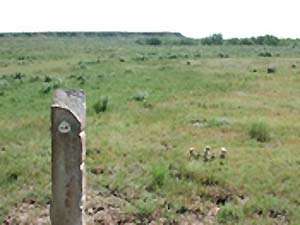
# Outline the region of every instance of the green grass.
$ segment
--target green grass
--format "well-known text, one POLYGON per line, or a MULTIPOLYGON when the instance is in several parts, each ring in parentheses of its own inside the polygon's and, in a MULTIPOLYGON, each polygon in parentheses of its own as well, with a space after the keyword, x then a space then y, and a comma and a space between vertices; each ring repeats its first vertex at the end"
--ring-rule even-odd
POLYGON ((271 137, 269 129, 267 124, 261 121, 260 121, 252 124, 249 130, 249 135, 251 138, 256 140, 260 142, 266 142, 270 141, 271 137))
POLYGON ((123 211, 147 218, 157 210, 166 217, 179 218, 181 209, 191 209, 193 200, 199 197, 202 201, 197 206, 200 213, 207 213, 210 203, 219 204, 220 211, 217 217, 218 224, 228 220, 233 224, 273 224, 282 213, 291 224, 300 224, 299 190, 300 140, 299 112, 300 108, 300 48, 251 46, 204 46, 200 45, 174 46, 170 45, 150 46, 136 44, 135 39, 75 38, 34 37, 30 38, 0 38, 0 218, 1 222, 16 205, 25 199, 32 198, 44 206, 50 200, 50 183, 51 143, 49 130, 50 124, 50 108, 53 90, 57 88, 83 89, 87 95, 87 171, 88 187, 96 191, 102 188, 108 188, 122 193, 133 192, 135 197, 129 199, 129 206, 124 206, 123 211), (201 150, 209 144, 216 153, 224 146, 229 150, 227 160, 216 159, 212 162, 188 161, 187 152, 191 146, 201 150), (269 52, 273 55, 281 54, 277 57, 258 57, 259 52, 269 52), (100 165, 104 168, 103 173, 94 174, 90 171, 100 165), (270 64, 276 65, 276 73, 268 74, 267 69, 270 64), (204 126, 194 126, 192 121, 200 121, 204 126), (241 203, 241 195, 250 200, 241 203), (219 58, 220 52, 230 58, 219 58), (101 96, 108 96, 107 105, 101 96), (298 67, 292 68, 293 63, 298 67))

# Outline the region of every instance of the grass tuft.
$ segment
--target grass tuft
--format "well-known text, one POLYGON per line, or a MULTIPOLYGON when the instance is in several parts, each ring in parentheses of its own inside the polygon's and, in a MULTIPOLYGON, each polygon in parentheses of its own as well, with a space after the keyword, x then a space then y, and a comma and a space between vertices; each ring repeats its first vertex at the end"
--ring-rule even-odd
POLYGON ((101 96, 100 98, 93 106, 94 109, 97 114, 103 112, 107 111, 109 100, 108 96, 101 96))
POLYGON ((268 125, 264 122, 263 121, 259 121, 252 124, 249 130, 249 134, 250 138, 254 139, 259 142, 266 142, 270 141, 271 137, 270 133, 270 129, 268 125))

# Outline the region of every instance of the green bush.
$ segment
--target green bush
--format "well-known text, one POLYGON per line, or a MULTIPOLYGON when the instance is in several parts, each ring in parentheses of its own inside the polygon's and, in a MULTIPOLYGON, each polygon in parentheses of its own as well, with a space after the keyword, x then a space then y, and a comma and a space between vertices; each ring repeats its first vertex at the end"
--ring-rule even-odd
POLYGON ((157 46, 162 44, 162 42, 159 38, 153 37, 151 38, 141 38, 136 40, 135 43, 142 45, 152 45, 157 46))
POLYGON ((136 92, 133 96, 132 99, 136 101, 144 101, 149 95, 147 91, 140 91, 136 92))
POLYGON ((149 45, 161 45, 162 43, 160 39, 156 38, 150 38, 146 39, 145 43, 149 45))
POLYGON ((177 57, 177 55, 175 54, 171 54, 173 55, 169 55, 168 58, 169 59, 176 59, 177 57))
POLYGON ((48 83, 52 81, 52 78, 50 76, 46 75, 44 79, 45 80, 43 81, 48 83))
POLYGON ((104 111, 106 111, 108 107, 108 103, 109 101, 108 96, 102 96, 94 105, 93 107, 96 113, 106 112, 104 111))
POLYGON ((254 45, 255 44, 253 40, 253 38, 243 38, 241 39, 240 40, 240 45, 254 45))
POLYGON ((223 58, 229 58, 229 55, 224 53, 220 53, 219 52, 218 57, 223 58))
POLYGON ((43 86, 40 91, 40 92, 44 94, 48 94, 53 88, 53 85, 50 83, 45 82, 44 81, 43 86))
POLYGON ((208 37, 202 39, 201 42, 204 45, 222 45, 224 41, 223 38, 222 34, 218 33, 219 34, 214 34, 208 37))
POLYGON ((260 45, 264 45, 275 46, 279 45, 280 41, 280 39, 274 36, 270 35, 263 35, 265 36, 260 36, 256 38, 254 38, 254 40, 255 44, 260 45))
POLYGON ((272 54, 269 52, 262 52, 258 54, 258 56, 263 57, 272 57, 272 54))
POLYGON ((238 38, 230 38, 232 39, 227 39, 226 42, 227 44, 232 45, 239 45, 240 43, 240 39, 238 38))
POLYGON ((270 130, 268 126, 265 122, 260 121, 252 124, 249 130, 249 136, 253 139, 254 139, 260 142, 266 142, 270 140, 271 138, 270 134, 270 130))
POLYGON ((263 36, 254 37, 248 38, 233 38, 226 40, 226 44, 233 45, 261 45, 278 46, 280 43, 280 39, 274 36, 270 35, 265 35, 263 36))
POLYGON ((7 80, 3 79, 4 80, 0 80, 0 90, 3 90, 8 88, 9 86, 9 82, 7 80))

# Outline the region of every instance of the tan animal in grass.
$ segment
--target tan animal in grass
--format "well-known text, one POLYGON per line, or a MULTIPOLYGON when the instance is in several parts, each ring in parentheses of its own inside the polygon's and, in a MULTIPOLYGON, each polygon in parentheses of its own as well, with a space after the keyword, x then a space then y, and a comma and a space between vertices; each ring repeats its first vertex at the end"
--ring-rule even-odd
POLYGON ((206 162, 210 160, 216 159, 215 158, 215 154, 211 151, 211 147, 210 146, 206 146, 204 149, 203 160, 206 162))
POLYGON ((187 155, 188 159, 188 160, 195 159, 199 159, 199 157, 200 155, 194 147, 191 147, 188 151, 187 155))
POLYGON ((227 156, 228 152, 226 148, 224 147, 221 148, 220 157, 221 159, 225 159, 227 156))

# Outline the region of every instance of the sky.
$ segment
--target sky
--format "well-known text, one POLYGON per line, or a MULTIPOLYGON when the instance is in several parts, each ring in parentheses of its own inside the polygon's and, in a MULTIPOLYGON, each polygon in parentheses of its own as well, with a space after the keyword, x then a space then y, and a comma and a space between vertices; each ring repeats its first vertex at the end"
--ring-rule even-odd
POLYGON ((179 32, 186 36, 197 38, 204 37, 216 33, 222 33, 225 38, 259 36, 259 35, 270 34, 282 37, 300 38, 300 0, 1 0, 0 9, 0 32, 34 32, 57 31, 124 31, 145 32, 166 31, 179 32))

